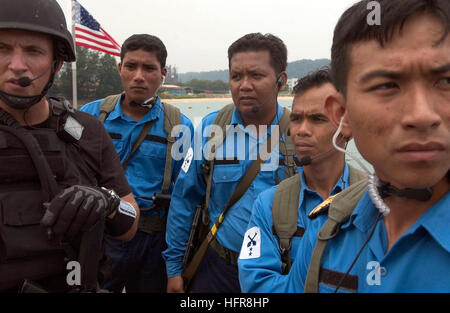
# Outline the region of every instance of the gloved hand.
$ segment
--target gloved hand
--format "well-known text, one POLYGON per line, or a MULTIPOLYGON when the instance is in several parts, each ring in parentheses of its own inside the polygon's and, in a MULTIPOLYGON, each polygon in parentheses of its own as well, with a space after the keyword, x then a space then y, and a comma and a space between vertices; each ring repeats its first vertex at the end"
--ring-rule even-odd
POLYGON ((47 209, 41 221, 42 225, 50 228, 55 235, 65 235, 68 239, 72 239, 80 233, 87 231, 99 221, 109 215, 118 208, 121 199, 112 191, 103 188, 82 186, 83 185, 75 185, 65 189, 59 194, 47 205, 47 209))

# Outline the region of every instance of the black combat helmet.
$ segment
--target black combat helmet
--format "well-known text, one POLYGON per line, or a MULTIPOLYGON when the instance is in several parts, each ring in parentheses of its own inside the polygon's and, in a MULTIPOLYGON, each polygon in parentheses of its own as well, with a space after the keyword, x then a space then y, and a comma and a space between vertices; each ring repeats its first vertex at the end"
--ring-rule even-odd
MULTIPOLYGON (((61 59, 67 62, 71 62, 75 61, 75 55, 73 39, 70 32, 67 30, 67 26, 64 14, 56 0, 1 0, 0 9, 0 30, 6 30, 11 29, 31 31, 46 34, 52 36, 54 40, 54 44, 55 58, 51 66, 51 73, 50 78, 40 95, 28 96, 13 95, 0 90, 0 99, 6 104, 14 109, 23 110, 27 109, 37 103, 45 96, 52 85, 58 67, 60 63, 61 59)), ((22 79, 25 83, 24 87, 30 84, 33 79, 25 77, 19 79, 19 84, 22 79)))
POLYGON ((18 29, 39 32, 53 36, 61 45, 57 52, 58 52, 64 61, 70 62, 75 61, 74 45, 71 33, 67 30, 67 26, 64 14, 56 0, 2 0, 0 12, 0 29, 18 29))

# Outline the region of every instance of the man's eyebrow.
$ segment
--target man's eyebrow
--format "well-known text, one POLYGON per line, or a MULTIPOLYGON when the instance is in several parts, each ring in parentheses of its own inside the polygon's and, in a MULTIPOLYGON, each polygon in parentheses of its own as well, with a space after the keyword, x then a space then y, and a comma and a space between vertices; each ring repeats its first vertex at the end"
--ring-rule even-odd
POLYGON ((365 83, 373 79, 378 78, 384 78, 397 79, 401 78, 405 75, 404 74, 400 72, 389 71, 385 70, 374 70, 363 75, 360 80, 361 83, 365 83))
POLYGON ((447 72, 450 71, 450 64, 446 64, 446 65, 441 66, 437 68, 432 69, 431 72, 434 74, 442 74, 447 72))

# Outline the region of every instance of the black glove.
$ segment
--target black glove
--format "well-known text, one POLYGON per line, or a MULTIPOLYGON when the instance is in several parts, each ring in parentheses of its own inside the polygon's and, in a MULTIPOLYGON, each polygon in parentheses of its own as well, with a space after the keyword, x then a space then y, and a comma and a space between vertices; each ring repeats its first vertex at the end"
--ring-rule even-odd
POLYGON ((50 228, 55 235, 66 235, 68 239, 72 239, 80 233, 87 231, 99 221, 109 215, 119 207, 120 199, 114 191, 103 188, 82 186, 83 185, 75 185, 65 189, 59 194, 47 205, 47 209, 41 221, 42 225, 50 228))

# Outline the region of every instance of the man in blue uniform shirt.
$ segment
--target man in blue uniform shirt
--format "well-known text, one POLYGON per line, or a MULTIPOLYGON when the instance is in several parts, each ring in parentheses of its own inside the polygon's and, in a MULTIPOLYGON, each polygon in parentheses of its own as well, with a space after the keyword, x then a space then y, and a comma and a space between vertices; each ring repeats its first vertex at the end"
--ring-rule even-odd
MULTIPOLYGON (((277 205, 274 201, 275 192, 281 185, 270 188, 259 195, 252 209, 252 215, 244 239, 238 263, 240 284, 243 292, 277 292, 282 284, 289 267, 293 262, 300 241, 305 233, 309 228, 310 220, 307 215, 317 206, 330 196, 335 194, 349 186, 349 168, 345 161, 344 155, 332 146, 332 137, 337 128, 329 119, 325 110, 325 102, 337 91, 332 84, 329 70, 325 69, 311 74, 299 80, 294 88, 294 99, 290 116, 290 133, 294 142, 297 155, 304 164, 300 180, 299 204, 294 209, 298 211, 297 216, 297 232, 290 238, 291 248, 284 251, 274 224, 278 221, 275 216, 276 211, 272 212, 273 207, 277 205), (249 239, 253 238, 257 244, 252 245, 249 239), (291 260, 284 260, 285 256, 291 260), (309 165, 308 158, 312 160, 309 165)), ((346 144, 347 140, 341 140, 341 145, 346 144)), ((281 214, 288 216, 284 208, 281 214)), ((299 185, 297 180, 294 184, 299 185)))
MULTIPOLYGON (((124 43, 121 50, 121 61, 118 67, 125 93, 115 98, 104 122, 105 127, 109 133, 122 163, 126 163, 125 173, 141 211, 141 219, 138 232, 132 241, 125 243, 110 240, 106 250, 113 261, 112 279, 106 284, 106 288, 120 293, 125 286, 127 292, 165 292, 167 278, 161 252, 166 248, 164 231, 167 214, 167 207, 157 205, 156 201, 151 198, 156 193, 170 194, 182 164, 183 153, 187 151, 186 145, 183 151, 171 152, 173 159, 170 169, 166 174, 165 169, 169 138, 166 129, 167 118, 173 124, 168 115, 168 105, 162 103, 156 93, 167 71, 165 66, 167 54, 166 48, 159 38, 145 34, 130 36, 124 43), (146 132, 144 139, 133 154, 132 149, 142 132, 146 132), (168 185, 163 187, 164 175, 168 175, 168 185), (148 210, 154 203, 156 207, 148 210), (150 129, 145 129, 148 124, 150 129)), ((189 147, 193 132, 192 122, 181 113, 178 139, 185 142, 189 147)), ((101 99, 87 104, 80 109, 99 118, 102 110, 101 103, 105 100, 101 99)))
MULTIPOLYGON (((277 101, 278 91, 284 88, 286 81, 287 50, 283 42, 278 38, 270 34, 264 35, 257 33, 244 36, 231 45, 228 51, 230 75, 229 80, 233 101, 230 132, 225 133, 223 145, 218 146, 213 170, 209 206, 209 229, 218 218, 236 187, 253 161, 256 149, 266 142, 266 138, 274 134, 284 113, 277 101)), ((285 166, 279 166, 278 160, 283 158, 276 146, 266 163, 241 198, 229 210, 217 233, 217 239, 212 242, 192 282, 192 291, 197 292, 240 292, 238 279, 237 258, 249 218, 252 204, 259 193, 275 184, 284 177, 285 166)), ((168 292, 183 292, 184 284, 182 276, 183 270, 183 258, 197 205, 204 201, 207 183, 203 175, 203 166, 206 162, 203 151, 209 135, 208 129, 216 119, 218 111, 205 116, 195 133, 194 152, 186 158, 175 187, 169 212, 167 234, 168 249, 163 253, 167 265, 168 285, 168 292)), ((286 138, 282 134, 280 140, 283 144, 286 138)))
MULTIPOLYGON (((361 190, 361 195, 354 204, 354 208, 340 224, 340 228, 324 226, 318 234, 309 233, 301 245, 286 287, 288 292, 349 292, 450 292, 450 171, 450 28, 450 2, 446 0, 380 0, 381 25, 367 25, 367 1, 361 1, 353 6, 342 16, 335 29, 332 53, 332 68, 334 82, 340 93, 326 106, 334 123, 341 126, 343 134, 352 135, 361 154, 373 165, 375 174, 369 177, 369 184, 361 190)), ((344 207, 332 204, 339 199, 339 204, 352 203, 352 198, 337 196, 328 210, 330 216, 344 207)), ((319 230, 326 218, 321 217, 312 223, 319 230)))

